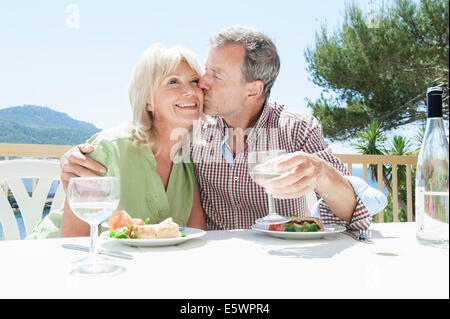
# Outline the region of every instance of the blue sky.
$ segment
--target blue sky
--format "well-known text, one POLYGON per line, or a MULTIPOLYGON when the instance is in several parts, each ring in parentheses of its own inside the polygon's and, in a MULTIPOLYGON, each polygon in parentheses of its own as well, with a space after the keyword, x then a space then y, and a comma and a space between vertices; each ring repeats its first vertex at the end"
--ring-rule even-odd
MULTIPOLYGON (((98 1, 67 1, 47 0, 33 1, 1 0, 0 5, 0 108, 28 104, 46 106, 65 113, 76 119, 90 122, 103 129, 119 124, 132 117, 128 99, 128 85, 132 70, 140 55, 151 43, 160 42, 169 45, 182 45, 195 51, 202 63, 206 58, 210 36, 220 28, 234 24, 243 24, 257 27, 273 38, 278 48, 281 59, 281 71, 272 91, 271 100, 284 104, 299 112, 310 113, 304 98, 317 99, 322 91, 310 81, 303 50, 314 45, 316 31, 320 30, 321 25, 326 24, 330 32, 342 22, 344 9, 349 0, 282 0, 278 2, 263 0, 234 0, 222 1, 202 0, 180 1, 98 1)), ((335 153, 354 152, 350 148, 339 144, 332 144, 335 153)), ((378 1, 372 0, 356 1, 369 9, 378 1)))

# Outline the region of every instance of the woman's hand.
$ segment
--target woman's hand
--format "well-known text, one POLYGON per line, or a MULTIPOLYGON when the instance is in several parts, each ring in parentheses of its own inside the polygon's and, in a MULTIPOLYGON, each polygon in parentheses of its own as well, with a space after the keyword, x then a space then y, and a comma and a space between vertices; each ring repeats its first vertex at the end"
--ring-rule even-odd
POLYGON ((94 146, 87 144, 80 144, 70 149, 65 153, 63 155, 60 160, 61 169, 61 181, 63 184, 63 188, 66 193, 67 189, 70 179, 74 177, 94 177, 99 176, 91 171, 92 170, 103 174, 106 173, 106 168, 97 162, 84 155, 88 154, 94 151, 94 146))

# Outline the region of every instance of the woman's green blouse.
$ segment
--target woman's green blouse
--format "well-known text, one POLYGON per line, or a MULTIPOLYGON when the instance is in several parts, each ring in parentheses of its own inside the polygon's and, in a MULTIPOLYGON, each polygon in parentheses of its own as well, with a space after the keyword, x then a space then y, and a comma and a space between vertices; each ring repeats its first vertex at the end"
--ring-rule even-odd
MULTIPOLYGON (((156 170, 156 160, 150 148, 144 149, 133 144, 133 139, 126 129, 118 128, 103 131, 90 138, 87 142, 96 148, 88 156, 100 163, 107 168, 107 173, 103 175, 119 177, 121 194, 119 204, 116 211, 124 210, 133 218, 149 219, 150 224, 158 223, 169 217, 180 226, 185 226, 189 218, 193 204, 194 191, 198 184, 194 174, 193 164, 181 161, 175 163, 174 161, 166 190, 156 170)), ((62 217, 63 208, 50 212, 25 239, 59 237, 59 229, 62 217)))

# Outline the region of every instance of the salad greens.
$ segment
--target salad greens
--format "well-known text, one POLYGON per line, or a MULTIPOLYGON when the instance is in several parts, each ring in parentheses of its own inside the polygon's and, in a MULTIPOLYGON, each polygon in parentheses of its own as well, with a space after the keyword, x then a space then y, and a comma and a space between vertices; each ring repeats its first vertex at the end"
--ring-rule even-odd
POLYGON ((316 232, 319 230, 317 225, 315 224, 307 224, 303 226, 293 223, 295 224, 287 225, 286 224, 284 231, 289 232, 316 232))
MULTIPOLYGON (((110 238, 127 239, 138 239, 137 236, 130 236, 128 235, 131 227, 132 226, 128 225, 125 227, 119 228, 115 230, 111 229, 110 230, 109 236, 110 238)), ((181 237, 186 237, 186 235, 185 233, 181 233, 181 237)))
POLYGON ((130 237, 128 234, 130 230, 130 225, 128 225, 125 227, 119 228, 115 230, 111 229, 110 232, 109 237, 114 238, 131 239, 135 239, 138 237, 130 237))

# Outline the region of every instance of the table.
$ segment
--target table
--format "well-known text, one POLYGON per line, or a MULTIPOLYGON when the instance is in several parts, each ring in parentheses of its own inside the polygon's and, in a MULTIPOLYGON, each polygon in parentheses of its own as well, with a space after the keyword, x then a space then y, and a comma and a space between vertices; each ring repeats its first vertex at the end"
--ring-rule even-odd
POLYGON ((243 298, 257 299, 264 298, 287 299, 322 298, 449 298, 449 250, 419 245, 415 238, 415 223, 386 223, 371 225, 374 245, 361 243, 343 234, 335 234, 327 239, 309 240, 287 240, 274 238, 251 230, 219 231, 208 231, 205 236, 184 243, 177 246, 145 248, 135 248, 109 243, 104 244, 108 248, 121 249, 135 255, 133 260, 114 258, 117 262, 125 266, 127 271, 115 276, 88 278, 76 277, 67 273, 69 264, 74 260, 82 258, 87 253, 60 248, 62 243, 74 243, 88 245, 89 239, 85 237, 26 241, 0 241, 0 298, 153 298, 212 299, 243 298), (284 278, 268 278, 267 274, 281 274, 284 278))

